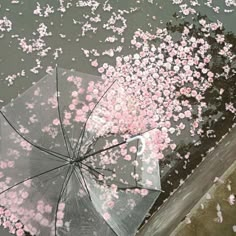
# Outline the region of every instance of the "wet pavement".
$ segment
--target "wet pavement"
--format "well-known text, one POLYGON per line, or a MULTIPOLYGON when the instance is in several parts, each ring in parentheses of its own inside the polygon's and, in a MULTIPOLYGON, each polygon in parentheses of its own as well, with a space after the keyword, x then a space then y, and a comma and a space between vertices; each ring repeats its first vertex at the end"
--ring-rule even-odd
POLYGON ((236 213, 235 201, 236 185, 236 160, 233 165, 220 177, 206 194, 202 198, 192 210, 181 224, 174 231, 170 236, 205 236, 209 235, 220 236, 223 234, 228 236, 235 235, 236 231, 235 215, 236 213))

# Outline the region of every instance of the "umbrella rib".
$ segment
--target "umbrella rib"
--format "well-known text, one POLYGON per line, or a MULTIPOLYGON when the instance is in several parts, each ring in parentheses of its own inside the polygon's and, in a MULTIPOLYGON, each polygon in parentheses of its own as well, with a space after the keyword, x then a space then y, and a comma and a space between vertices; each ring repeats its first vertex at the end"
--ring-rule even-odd
MULTIPOLYGON (((118 187, 117 185, 117 189, 120 190, 126 190, 141 189, 146 189, 152 191, 159 191, 164 192, 160 189, 156 189, 144 188, 138 186, 126 187, 118 187)), ((104 184, 104 181, 96 179, 94 179, 100 183, 104 184)), ((106 186, 111 187, 111 184, 109 184, 105 183, 106 186)))
MULTIPOLYGON (((137 151, 135 155, 135 162, 137 159, 137 154, 138 156, 137 152, 138 154, 138 149, 140 140, 138 138, 137 143, 137 151)), ((136 175, 136 165, 134 165, 134 175, 136 175)), ((138 183, 136 179, 135 177, 134 179, 137 187, 138 183)))
MULTIPOLYGON (((91 177, 95 177, 92 179, 97 180, 99 178, 96 176, 97 175, 91 172, 88 172, 93 176, 91 177)), ((80 167, 83 169, 87 171, 89 171, 83 167, 80 167)), ((88 191, 87 188, 86 190, 88 191)))
MULTIPOLYGON (((108 171, 114 173, 115 173, 115 171, 111 169, 104 168, 100 168, 96 167, 93 169, 97 170, 101 170, 108 171)), ((84 164, 84 163, 83 162, 83 164, 84 164)))
MULTIPOLYGON (((83 184, 80 179, 79 176, 78 176, 76 171, 75 170, 75 175, 76 177, 79 181, 82 186, 83 186, 83 184)), ((87 194, 90 196, 89 193, 87 194)), ((80 169, 79 168, 79 170, 80 170, 80 169)), ((87 190, 86 189, 86 191, 87 191, 87 190)), ((92 198, 90 198, 90 199, 91 199, 92 198)))
MULTIPOLYGON (((121 145, 127 143, 127 140, 126 140, 122 142, 107 148, 97 151, 88 155, 85 155, 81 160, 75 161, 77 162, 81 162, 88 158, 89 157, 103 152, 116 147, 121 145)), ((137 136, 142 135, 152 130, 156 129, 156 126, 155 128, 151 128, 151 129, 146 131, 142 133, 138 133, 140 134, 135 135, 132 137, 130 138, 133 138, 137 136)))
POLYGON ((67 158, 69 157, 65 156, 62 154, 49 150, 43 147, 41 147, 37 145, 36 145, 32 142, 23 136, 11 123, 8 119, 3 113, 1 110, 0 113, 11 127, 18 135, 28 143, 30 144, 37 149, 39 149, 39 150, 44 152, 48 154, 56 157, 64 161, 68 161, 66 159, 59 156, 60 155, 67 158))
POLYGON ((88 157, 93 156, 95 155, 103 152, 116 147, 126 143, 126 141, 124 141, 122 142, 107 148, 97 151, 91 154, 84 156, 81 160, 75 161, 77 162, 81 162, 88 158, 88 157))
POLYGON ((57 97, 56 95, 57 99, 57 102, 58 106, 57 106, 59 121, 60 119, 60 125, 62 132, 62 133, 66 147, 68 154, 69 158, 70 157, 69 146, 68 148, 68 144, 69 142, 70 146, 72 149, 71 144, 69 140, 69 137, 68 139, 68 143, 67 143, 66 135, 62 122, 61 114, 60 110, 59 95, 59 88, 58 73, 57 66, 56 68, 56 89, 57 95, 56 93, 57 97))
MULTIPOLYGON (((103 175, 105 175, 96 170, 96 168, 94 168, 84 163, 81 164, 84 165, 92 171, 96 172, 99 176, 99 174, 103 175)), ((86 170, 88 170, 82 166, 80 167, 82 168, 86 170)))
MULTIPOLYGON (((88 194, 90 201, 91 199, 91 198, 87 185, 84 177, 82 171, 80 167, 78 166, 79 169, 81 174, 82 179, 84 183, 85 188, 88 194)), ((83 185, 83 184, 82 183, 82 185, 83 185)))
POLYGON ((69 164, 70 163, 65 163, 67 164, 62 165, 46 171, 41 173, 27 178, 21 181, 6 189, 1 192, 0 193, 1 194, 2 194, 7 191, 27 181, 38 177, 53 171, 60 168, 65 166, 69 164))
POLYGON ((68 168, 65 179, 64 179, 61 190, 59 196, 58 200, 57 201, 55 213, 55 219, 54 223, 55 231, 55 236, 57 235, 56 233, 57 225, 56 227, 57 217, 57 213, 59 206, 59 204, 63 195, 67 185, 72 175, 74 168, 73 166, 73 169, 72 169, 69 177, 68 177, 70 169, 71 168, 68 168))
POLYGON ((108 87, 104 93, 100 98, 96 104, 93 108, 88 117, 83 127, 83 129, 78 139, 78 141, 74 149, 74 155, 75 153, 75 152, 79 144, 80 144, 79 152, 80 151, 81 146, 83 138, 84 138, 84 135, 86 127, 88 121, 95 109, 106 94, 117 80, 116 80, 114 81, 113 81, 109 87, 108 87))
POLYGON ((134 186, 136 187, 117 187, 118 190, 127 190, 131 189, 129 190, 138 189, 146 189, 150 191, 161 191, 163 190, 157 189, 144 188, 137 186, 138 187, 134 186))

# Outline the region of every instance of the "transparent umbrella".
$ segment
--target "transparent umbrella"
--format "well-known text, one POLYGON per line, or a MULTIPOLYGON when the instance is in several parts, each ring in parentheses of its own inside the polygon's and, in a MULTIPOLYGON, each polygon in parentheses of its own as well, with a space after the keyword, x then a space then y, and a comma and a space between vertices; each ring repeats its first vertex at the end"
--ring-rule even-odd
POLYGON ((15 227, 18 233, 23 230, 33 235, 96 235, 100 236, 110 235, 134 235, 138 227, 161 191, 158 160, 152 140, 152 134, 156 131, 153 123, 145 112, 145 107, 140 107, 135 97, 118 80, 106 81, 98 77, 64 69, 56 68, 52 74, 46 76, 11 103, 0 110, 0 168, 0 206, 0 211, 4 211, 6 219, 11 218, 15 224, 21 222, 22 226, 15 227))

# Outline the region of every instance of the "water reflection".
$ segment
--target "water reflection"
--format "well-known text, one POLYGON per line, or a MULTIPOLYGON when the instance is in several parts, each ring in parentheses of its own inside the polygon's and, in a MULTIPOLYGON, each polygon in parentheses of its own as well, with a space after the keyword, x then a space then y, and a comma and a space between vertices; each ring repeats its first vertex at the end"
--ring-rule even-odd
MULTIPOLYGON (((191 136, 190 134, 185 132, 175 139, 177 146, 174 153, 172 152, 166 152, 166 158, 161 160, 162 174, 162 185, 164 192, 151 210, 151 214, 155 212, 174 189, 176 189, 191 172, 201 161, 208 151, 213 149, 216 144, 231 128, 235 121, 235 115, 230 108, 227 109, 228 104, 232 104, 233 107, 236 103, 236 90, 235 81, 236 77, 235 68, 236 36, 231 32, 227 32, 224 27, 220 28, 212 32, 206 38, 198 21, 202 19, 208 21, 208 17, 199 15, 192 20, 191 24, 178 18, 177 14, 175 13, 176 23, 167 23, 166 27, 175 37, 177 43, 186 26, 192 25, 191 29, 189 33, 190 37, 200 38, 204 37, 208 42, 211 47, 208 52, 212 57, 208 68, 217 76, 214 79, 213 86, 211 86, 204 92, 204 102, 206 102, 206 106, 202 113, 201 119, 202 119, 200 135, 191 136), (232 45, 231 49, 232 55, 228 58, 219 54, 220 51, 223 50, 223 45, 217 41, 217 35, 222 35, 226 43, 232 45), (227 72, 223 69, 226 67, 230 69, 227 72)), ((179 98, 180 101, 188 100, 191 105, 196 108, 198 101, 193 97, 188 97, 182 94, 179 98)), ((193 118, 193 119, 197 119, 197 112, 193 118)), ((153 43, 159 43, 158 41, 154 40, 153 43)), ((189 84, 190 88, 193 85, 189 84)), ((188 123, 187 119, 185 124, 188 123)))

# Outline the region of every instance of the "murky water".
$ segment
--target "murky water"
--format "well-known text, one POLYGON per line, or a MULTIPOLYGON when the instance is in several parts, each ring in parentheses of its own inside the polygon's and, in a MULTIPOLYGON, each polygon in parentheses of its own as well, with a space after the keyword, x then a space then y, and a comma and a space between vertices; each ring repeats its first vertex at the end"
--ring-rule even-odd
MULTIPOLYGON (((0 106, 5 105, 45 75, 48 68, 58 66, 91 74, 98 74, 97 69, 90 65, 91 61, 97 58, 95 54, 99 54, 99 64, 106 62, 115 66, 115 57, 135 52, 135 48, 130 45, 130 40, 137 29, 154 33, 157 27, 167 27, 177 40, 183 24, 187 23, 196 25, 196 16, 182 17, 175 17, 174 13, 179 13, 179 5, 173 5, 171 1, 138 1, 134 0, 130 1, 99 1, 100 6, 88 7, 76 7, 76 1, 69 1, 61 4, 55 1, 49 3, 55 10, 61 6, 66 6, 66 12, 56 11, 47 17, 41 17, 33 13, 37 6, 37 2, 27 0, 14 3, 7 1, 1 2, 0 13, 0 18, 7 17, 12 23, 12 30, 8 32, 3 32, 0 41, 0 106), (27 54, 18 43, 25 38, 27 43, 37 40, 40 34, 37 30, 40 24, 45 24, 48 35, 41 37, 44 47, 27 54), (103 27, 113 14, 118 14, 121 10, 126 27, 122 35, 107 30, 103 27), (95 32, 88 31, 83 34, 87 19, 99 15, 101 20, 92 24, 95 32), (112 49, 116 51, 114 56, 101 56, 103 52, 112 49), (113 43, 105 42, 105 38, 115 35, 117 40, 113 43), (94 49, 93 55, 86 57, 84 51, 94 49), (113 9, 104 11, 103 7, 105 3, 111 5, 113 9), (122 45, 122 49, 119 53, 119 45, 122 45), (9 86, 11 78, 13 84, 9 86)), ((236 104, 236 96, 235 75, 228 79, 216 80, 213 87, 206 91, 207 110, 203 112, 202 135, 193 137, 186 131, 173 139, 177 145, 175 152, 165 151, 166 160, 161 161, 162 171, 162 185, 164 192, 157 201, 151 212, 152 214, 179 184, 181 179, 184 180, 198 164, 209 149, 213 147, 230 128, 235 121, 235 116, 230 112, 225 112, 225 103, 231 103, 236 104), (179 158, 190 152, 190 159, 179 158), (223 88, 224 92, 219 98, 219 92, 223 88), (208 132, 212 130, 213 136, 208 132)), ((232 51, 236 53, 236 37, 235 12, 227 14, 222 10, 217 14, 210 8, 203 4, 208 1, 198 1, 202 6, 195 8, 210 21, 222 20, 224 28, 221 32, 233 46, 232 51)), ((225 60, 215 57, 213 50, 212 52, 213 58, 211 66, 212 71, 216 72, 224 66, 225 60)), ((226 7, 224 1, 215 1, 214 4, 222 9, 231 9, 226 7)), ((43 8, 50 1, 44 0, 39 3, 43 8)), ((233 68, 236 68, 236 63, 232 63, 231 74, 233 68)), ((198 30, 193 30, 193 34, 198 34, 198 30)), ((155 41, 156 46, 161 42, 155 41)), ((122 26, 124 22, 118 22, 122 26)))

